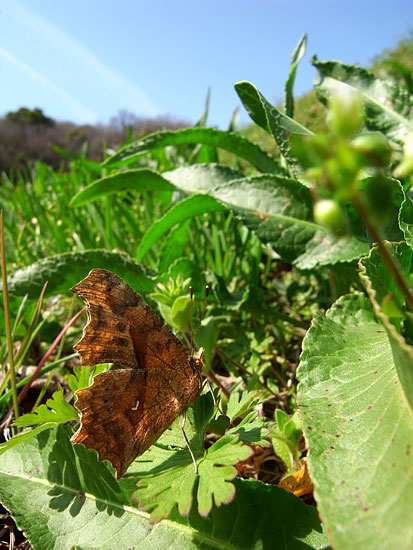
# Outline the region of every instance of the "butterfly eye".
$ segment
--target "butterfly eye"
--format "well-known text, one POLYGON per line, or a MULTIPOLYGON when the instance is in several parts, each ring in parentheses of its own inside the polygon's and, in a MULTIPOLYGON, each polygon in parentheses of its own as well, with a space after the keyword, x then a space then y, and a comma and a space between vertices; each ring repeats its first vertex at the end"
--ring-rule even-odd
POLYGON ((196 361, 194 357, 190 357, 189 362, 191 368, 194 374, 196 373, 196 361))

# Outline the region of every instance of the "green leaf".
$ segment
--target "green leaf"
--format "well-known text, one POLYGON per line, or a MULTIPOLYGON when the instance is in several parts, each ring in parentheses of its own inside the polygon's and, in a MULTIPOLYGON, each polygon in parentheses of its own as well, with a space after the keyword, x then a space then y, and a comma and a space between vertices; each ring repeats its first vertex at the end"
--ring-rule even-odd
POLYGON ((191 301, 188 296, 180 296, 175 299, 171 311, 171 320, 172 326, 176 329, 180 331, 188 331, 190 326, 191 318, 191 309, 190 305, 191 301))
POLYGON ((287 467, 287 471, 286 476, 293 472, 297 469, 300 453, 298 449, 298 445, 302 435, 301 423, 298 416, 297 412, 290 416, 278 408, 275 412, 277 426, 272 428, 270 432, 271 441, 275 452, 283 461, 287 467))
POLYGON ((284 436, 278 431, 275 429, 270 433, 271 442, 273 446, 275 454, 283 461, 287 468, 286 476, 295 471, 296 471, 298 462, 298 454, 296 446, 294 446, 290 440, 284 436))
POLYGON ((288 116, 283 114, 278 110, 249 82, 243 81, 235 84, 235 88, 243 104, 253 121, 273 136, 282 154, 295 174, 298 175, 301 171, 297 161, 291 149, 289 139, 292 134, 307 135, 312 135, 312 132, 288 116))
POLYGON ((292 118, 294 114, 294 108, 293 89, 297 68, 299 63, 305 54, 307 42, 307 35, 305 32, 297 44, 295 48, 291 57, 290 66, 290 71, 289 76, 285 85, 285 90, 284 107, 286 115, 292 118))
POLYGON ((296 411, 291 417, 289 417, 287 422, 283 426, 282 432, 294 445, 298 445, 302 435, 302 429, 300 420, 296 411))
POLYGON ((74 420, 78 420, 78 415, 74 407, 65 401, 63 393, 63 388, 61 388, 53 393, 52 397, 47 400, 46 404, 42 404, 33 411, 35 412, 26 414, 16 419, 15 424, 21 427, 35 426, 43 423, 47 423, 51 422, 60 423, 68 422, 74 420))
POLYGON ((231 550, 269 548, 276 550, 287 548, 293 550, 326 548, 327 540, 319 521, 316 509, 306 505, 299 499, 279 488, 253 481, 235 480, 236 496, 230 505, 213 508, 208 518, 204 520, 194 509, 185 519, 174 510, 169 520, 151 528, 146 514, 131 505, 129 496, 136 487, 137 477, 123 478, 117 483, 113 470, 105 463, 96 463, 96 453, 80 445, 72 446, 69 440, 71 431, 60 425, 25 442, 4 454, 0 463, 0 499, 14 517, 19 528, 23 529, 34 550, 65 550, 72 547, 105 550, 136 548, 165 548, 172 545, 189 550, 202 548, 231 550), (235 529, 228 529, 228 525, 233 525, 235 529))
POLYGON ((163 217, 152 225, 142 239, 137 252, 137 260, 141 260, 150 249, 158 240, 164 234, 176 224, 204 213, 220 211, 225 211, 228 209, 212 197, 205 195, 194 195, 173 206, 163 217))
POLYGON ((211 191, 214 196, 228 206, 245 225, 265 244, 269 244, 283 260, 294 264, 301 269, 312 269, 318 266, 353 261, 368 253, 370 243, 355 236, 338 239, 313 221, 313 200, 309 189, 296 180, 267 175, 263 175, 230 182, 211 191))
POLYGON ((257 146, 241 136, 225 131, 209 128, 189 128, 181 130, 157 132, 148 136, 125 147, 104 162, 104 166, 117 167, 127 164, 155 149, 169 146, 200 143, 217 147, 224 149, 250 162, 254 167, 263 172, 271 172, 279 170, 277 161, 257 146))
POLYGON ((106 363, 101 363, 103 364, 98 364, 92 367, 74 366, 73 370, 73 374, 69 375, 68 380, 68 384, 70 389, 74 394, 77 390, 89 387, 92 383, 93 377, 103 372, 109 371, 110 364, 106 363))
POLYGON ((288 422, 290 418, 288 414, 282 410, 280 409, 276 409, 275 411, 275 415, 276 423, 278 428, 281 433, 284 433, 284 428, 285 426, 288 422))
POLYGON ((244 177, 241 172, 220 164, 213 163, 211 164, 196 164, 189 166, 183 166, 163 173, 163 176, 181 190, 191 193, 209 192, 216 187, 226 184, 229 182, 244 177))
POLYGON ((190 219, 180 224, 174 229, 170 233, 161 248, 159 256, 158 270, 160 275, 167 273, 171 265, 179 258, 183 255, 184 249, 188 239, 188 232, 190 223, 190 219))
POLYGON ((36 427, 36 428, 25 430, 19 433, 4 443, 0 443, 0 455, 4 453, 12 448, 21 444, 31 438, 37 435, 46 430, 48 430, 56 426, 55 421, 50 423, 46 423, 36 427))
POLYGON ((338 262, 353 261, 368 253, 370 243, 354 236, 339 240, 313 221, 313 200, 309 189, 298 181, 269 174, 260 176, 228 181, 221 185, 216 186, 214 180, 208 177, 208 169, 203 176, 204 167, 200 165, 192 172, 192 167, 182 170, 177 174, 169 172, 167 177, 172 179, 176 185, 186 191, 194 192, 198 191, 207 192, 231 209, 236 215, 263 243, 268 244, 286 261, 295 263, 301 269, 311 269, 320 265, 330 265, 338 262))
POLYGON ((383 132, 387 137, 402 145, 407 133, 413 131, 413 103, 412 96, 401 86, 393 80, 381 80, 366 70, 358 66, 349 65, 336 61, 319 61, 315 55, 311 61, 319 73, 319 80, 316 84, 317 88, 324 93, 337 93, 344 89, 355 88, 364 100, 367 120, 367 125, 369 129, 383 132))
POLYGON ((21 296, 27 294, 32 298, 36 298, 44 285, 45 281, 49 281, 46 290, 47 295, 60 292, 66 293, 69 289, 86 276, 92 268, 103 268, 111 270, 123 278, 138 292, 149 292, 153 290, 154 284, 150 272, 127 255, 119 252, 115 253, 98 249, 80 252, 70 252, 41 259, 27 267, 15 271, 9 279, 8 288, 10 293, 21 296))
POLYGON ((258 411, 251 411, 242 419, 240 423, 227 431, 227 435, 235 435, 239 436, 239 440, 250 445, 259 445, 266 448, 269 444, 265 438, 269 436, 268 423, 264 418, 258 416, 258 411))
POLYGON ((224 436, 215 443, 207 450, 203 459, 199 465, 199 483, 197 495, 198 499, 198 510, 200 515, 204 517, 208 516, 212 508, 213 501, 217 507, 231 502, 235 495, 235 487, 230 481, 234 479, 237 473, 233 465, 240 461, 245 460, 252 454, 252 450, 247 446, 241 446, 234 437, 224 436))
POLYGON ((303 343, 303 350, 297 374, 299 381, 297 398, 305 436, 309 448, 308 467, 315 489, 315 496, 320 514, 329 533, 330 543, 337 548, 376 548, 378 543, 382 548, 407 548, 413 537, 411 514, 413 503, 413 486, 411 449, 413 445, 413 426, 412 415, 397 378, 391 344, 382 324, 376 321, 367 297, 357 294, 340 298, 326 314, 317 313, 303 343))
MULTIPOLYGON (((377 316, 382 322, 386 330, 390 343, 393 355, 394 367, 396 371, 403 391, 410 408, 410 414, 413 418, 413 348, 407 344, 402 336, 397 331, 383 311, 381 305, 384 299, 388 295, 394 296, 399 304, 403 304, 404 298, 377 249, 373 248, 368 257, 360 260, 361 276, 364 283, 374 310, 377 316)), ((412 268, 413 251, 405 242, 392 244, 391 249, 403 275, 407 281, 412 268)))
POLYGON ((227 414, 231 421, 231 423, 237 418, 245 414, 252 409, 258 404, 260 400, 258 392, 254 391, 243 391, 242 393, 234 392, 231 393, 227 404, 226 414, 227 414))
POLYGON ((264 419, 256 419, 257 412, 253 411, 237 426, 228 432, 204 452, 203 447, 204 433, 215 411, 211 394, 207 393, 201 396, 187 414, 188 421, 185 428, 186 433, 191 433, 191 447, 197 460, 199 475, 196 474, 180 430, 180 420, 178 419, 158 442, 157 448, 152 447, 146 454, 145 466, 139 458, 133 469, 141 474, 146 471, 149 476, 139 482, 138 489, 134 494, 134 499, 140 507, 151 513, 151 521, 156 522, 168 516, 176 504, 180 513, 188 514, 191 508, 193 491, 197 480, 200 480, 195 492, 200 516, 209 515, 213 501, 219 506, 232 500, 235 490, 230 482, 236 475, 234 464, 249 457, 251 453, 251 447, 241 445, 240 440, 249 443, 268 445, 263 439, 264 419), (172 442, 176 448, 177 443, 182 450, 172 456, 168 447, 172 442))
POLYGON ((95 181, 79 191, 73 198, 70 203, 70 207, 75 207, 90 203, 99 198, 117 193, 129 191, 173 191, 174 187, 158 173, 147 169, 136 169, 107 176, 95 181))

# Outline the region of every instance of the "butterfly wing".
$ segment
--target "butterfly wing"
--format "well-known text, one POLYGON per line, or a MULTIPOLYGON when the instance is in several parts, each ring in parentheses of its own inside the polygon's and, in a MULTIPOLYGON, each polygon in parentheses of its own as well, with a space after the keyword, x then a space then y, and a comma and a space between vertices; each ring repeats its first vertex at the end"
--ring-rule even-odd
POLYGON ((76 392, 78 399, 76 406, 81 412, 81 427, 71 440, 97 450, 100 459, 107 459, 111 461, 120 477, 135 457, 143 453, 161 434, 195 399, 199 391, 199 378, 202 361, 190 364, 185 348, 140 296, 115 274, 102 269, 93 269, 84 280, 71 289, 86 302, 88 309, 88 321, 81 340, 74 348, 79 352, 83 365, 93 365, 103 362, 112 362, 126 368, 107 372, 96 376, 92 386, 76 392))
POLYGON ((175 398, 162 377, 157 373, 147 373, 142 370, 120 369, 103 373, 95 377, 92 386, 77 391, 77 401, 76 406, 81 412, 81 427, 72 438, 72 443, 82 443, 87 447, 97 451, 99 460, 109 460, 116 470, 118 479, 122 476, 134 459, 149 448, 182 411, 184 405, 175 398))

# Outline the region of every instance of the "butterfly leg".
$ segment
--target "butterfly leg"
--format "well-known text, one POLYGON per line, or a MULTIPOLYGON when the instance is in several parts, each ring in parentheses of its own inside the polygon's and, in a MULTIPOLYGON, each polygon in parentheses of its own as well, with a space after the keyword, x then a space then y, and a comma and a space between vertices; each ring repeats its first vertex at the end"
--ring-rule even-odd
POLYGON ((194 465, 195 474, 198 474, 198 469, 197 465, 191 446, 189 441, 184 430, 184 428, 186 420, 186 411, 184 411, 182 417, 183 415, 182 425, 181 423, 181 428, 184 438, 190 454, 194 465))
POLYGON ((210 382, 208 378, 205 378, 202 385, 201 390, 207 385, 210 392, 211 393, 215 409, 216 408, 223 416, 224 412, 221 409, 217 401, 216 400, 214 392, 210 382))

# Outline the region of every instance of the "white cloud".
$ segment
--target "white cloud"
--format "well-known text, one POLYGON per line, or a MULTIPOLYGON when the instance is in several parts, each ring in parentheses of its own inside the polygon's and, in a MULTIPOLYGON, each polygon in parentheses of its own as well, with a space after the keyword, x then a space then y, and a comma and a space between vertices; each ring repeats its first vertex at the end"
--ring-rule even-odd
POLYGON ((135 85, 106 65, 91 51, 70 35, 31 9, 17 1, 4 2, 0 7, 10 17, 14 19, 19 26, 24 25, 30 28, 30 30, 52 45, 53 49, 63 51, 62 59, 69 54, 72 62, 78 67, 88 72, 91 80, 95 80, 97 86, 103 86, 122 98, 127 108, 133 105, 139 106, 139 113, 149 116, 158 115, 161 109, 147 95, 141 88, 135 85))
POLYGON ((72 111, 74 116, 81 119, 84 119, 90 122, 96 121, 98 117, 97 114, 85 107, 75 98, 70 95, 33 69, 24 63, 2 48, 0 46, 0 55, 10 63, 17 67, 28 75, 42 84, 47 89, 59 97, 72 111))

